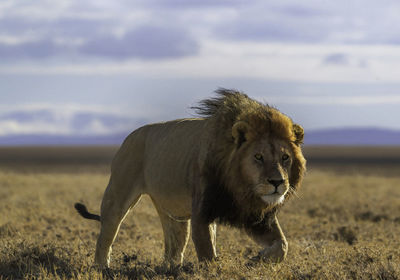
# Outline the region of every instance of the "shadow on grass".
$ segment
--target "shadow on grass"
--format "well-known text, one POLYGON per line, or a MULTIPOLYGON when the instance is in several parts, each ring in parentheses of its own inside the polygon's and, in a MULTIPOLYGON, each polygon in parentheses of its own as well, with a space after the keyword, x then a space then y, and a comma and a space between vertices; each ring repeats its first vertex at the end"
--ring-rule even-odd
POLYGON ((3 256, 8 256, 4 258, 0 258, 0 279, 6 279, 49 278, 76 279, 80 276, 85 275, 90 276, 102 274, 104 279, 118 279, 122 278, 129 279, 151 279, 155 277, 168 278, 177 278, 181 276, 194 275, 194 265, 191 263, 187 263, 182 266, 173 267, 169 267, 162 265, 156 265, 148 261, 143 262, 138 260, 136 256, 129 257, 125 255, 122 261, 122 265, 117 269, 108 269, 101 271, 93 267, 87 267, 85 270, 71 262, 72 255, 66 249, 60 248, 45 244, 40 246, 36 245, 28 245, 21 243, 12 248, 3 248, 3 256))
POLYGON ((190 262, 184 263, 183 265, 179 266, 158 265, 151 263, 151 261, 140 261, 135 254, 131 255, 131 256, 124 254, 122 265, 119 269, 111 269, 103 270, 103 275, 106 278, 117 279, 121 278, 136 279, 152 279, 156 277, 163 279, 171 278, 175 279, 181 277, 185 279, 189 276, 194 274, 194 264, 190 262))
MULTIPOLYGON (((0 275, 7 277, 5 278, 20 279, 25 278, 43 276, 44 273, 55 276, 59 276, 63 278, 75 278, 78 272, 66 259, 58 256, 60 252, 58 252, 57 248, 51 247, 47 245, 29 247, 20 243, 17 248, 14 248, 7 252, 7 259, 0 259, 0 275)), ((66 254, 66 252, 61 252, 62 254, 66 254)), ((6 251, 6 248, 2 249, 6 251)))

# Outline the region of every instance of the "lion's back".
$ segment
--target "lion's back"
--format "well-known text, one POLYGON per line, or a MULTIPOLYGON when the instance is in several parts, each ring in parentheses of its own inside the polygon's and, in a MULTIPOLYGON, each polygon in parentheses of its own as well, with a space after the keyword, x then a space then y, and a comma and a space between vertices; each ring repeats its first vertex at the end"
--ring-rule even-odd
POLYGON ((117 154, 113 162, 113 173, 118 173, 121 168, 124 170, 131 170, 131 172, 124 172, 132 176, 142 178, 144 191, 152 195, 160 196, 164 193, 170 195, 173 193, 177 196, 186 196, 191 195, 191 191, 193 174, 198 164, 198 158, 202 145, 205 123, 203 119, 198 118, 194 119, 184 119, 160 123, 151 124, 141 127, 130 134, 125 140, 117 154))
POLYGON ((201 144, 202 133, 204 122, 200 119, 186 119, 150 125, 147 132, 145 152, 145 164, 144 171, 147 185, 162 185, 167 188, 182 188, 187 186, 187 177, 192 171, 193 166, 197 163, 197 157, 201 144))

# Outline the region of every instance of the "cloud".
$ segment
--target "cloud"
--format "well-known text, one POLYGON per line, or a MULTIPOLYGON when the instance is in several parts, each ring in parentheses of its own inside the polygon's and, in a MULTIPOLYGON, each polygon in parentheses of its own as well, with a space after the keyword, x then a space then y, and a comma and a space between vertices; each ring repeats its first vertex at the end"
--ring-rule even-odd
POLYGON ((398 81, 395 70, 400 66, 397 30, 391 27, 400 25, 400 19, 394 11, 400 4, 392 0, 385 1, 385 5, 379 5, 371 0, 366 0, 365 4, 353 0, 344 6, 341 2, 312 0, 300 2, 295 0, 281 1, 276 0, 268 1, 255 0, 250 4, 242 0, 210 1, 185 1, 181 0, 163 1, 88 1, 83 3, 76 0, 61 1, 38 0, 25 5, 18 1, 8 1, 9 9, 0 10, 0 73, 27 74, 50 73, 86 75, 90 73, 143 75, 155 77, 165 76, 172 77, 243 77, 316 81, 398 81), (341 65, 341 71, 337 70, 336 66, 341 65))
POLYGON ((221 25, 216 31, 218 35, 228 39, 243 41, 255 41, 278 42, 291 42, 314 43, 323 41, 326 37, 326 33, 319 28, 312 29, 305 23, 294 24, 282 22, 273 19, 263 20, 244 19, 221 25))
POLYGON ((334 65, 340 65, 344 66, 349 64, 349 59, 347 55, 342 53, 334 53, 326 56, 323 61, 323 64, 334 65))
POLYGON ((277 0, 267 1, 256 0, 250 4, 243 0, 223 0, 219 1, 203 0, 186 1, 182 0, 163 1, 159 0, 141 1, 131 1, 121 0, 112 2, 100 1, 90 1, 83 3, 77 0, 61 1, 38 0, 27 3, 8 1, 7 5, 0 7, 0 57, 18 60, 29 58, 38 59, 49 57, 63 57, 78 54, 81 58, 86 56, 113 59, 124 59, 131 58, 152 59, 177 58, 200 54, 200 48, 210 39, 229 42, 233 44, 240 42, 267 42, 293 44, 303 43, 312 44, 378 44, 399 45, 400 41, 396 29, 391 28, 400 24, 400 19, 395 12, 400 6, 397 1, 389 0, 382 5, 370 0, 362 4, 357 1, 351 1, 347 6, 336 2, 323 2, 316 0, 302 2, 291 0, 282 2, 277 0), (3 38, 12 38, 12 45, 3 38))
POLYGON ((88 107, 83 109, 82 106, 65 108, 61 109, 54 105, 38 106, 30 106, 13 110, 0 115, 0 136, 8 135, 39 134, 64 135, 108 135, 118 133, 125 133, 129 132, 144 122, 143 119, 137 118, 119 113, 110 113, 108 108, 104 111, 88 107))
MULTIPOLYGON (((134 60, 100 59, 90 60, 86 59, 74 60, 60 64, 51 61, 47 63, 25 62, 0 65, 0 74, 5 75, 9 74, 30 75, 48 75, 52 76, 63 75, 77 75, 83 77, 90 75, 128 75, 132 77, 137 77, 139 81, 146 78, 151 79, 167 78, 182 79, 195 78, 193 79, 210 78, 220 80, 226 78, 247 78, 292 81, 315 82, 379 83, 398 83, 399 79, 397 73, 400 66, 400 48, 392 46, 376 46, 285 44, 257 42, 238 42, 234 44, 230 42, 210 41, 201 46, 199 55, 188 56, 177 59, 163 59, 155 60, 148 59, 134 60), (337 53, 346 54, 349 60, 349 65, 340 66, 340 72, 337 65, 324 63, 325 56, 337 53)), ((5 79, 3 87, 11 83, 5 79)), ((216 83, 214 87, 222 84, 216 83)), ((87 91, 81 87, 82 92, 87 91)))
POLYGON ((276 1, 260 2, 244 7, 237 7, 235 16, 218 22, 211 27, 214 31, 214 36, 234 41, 253 41, 274 42, 326 44, 363 44, 367 45, 374 44, 396 45, 400 43, 398 32, 392 27, 400 24, 400 20, 394 11, 400 9, 400 2, 392 0, 386 1, 384 6, 374 1, 358 1, 354 0, 345 5, 340 2, 312 1, 305 2, 293 1, 276 1))
MULTIPOLYGON (((171 27, 143 26, 128 32, 119 38, 112 34, 102 35, 97 35, 90 37, 85 41, 83 34, 90 34, 90 29, 84 30, 79 30, 79 26, 75 23, 71 23, 73 27, 64 30, 58 40, 51 38, 47 39, 31 40, 15 43, 0 43, 0 58, 10 60, 39 59, 60 56, 80 55, 84 56, 86 55, 111 59, 127 59, 131 58, 154 59, 175 58, 193 55, 197 54, 199 50, 199 44, 186 30, 179 28, 171 27)), ((68 22, 58 24, 69 24, 68 22)))
POLYGON ((13 111, 0 115, 0 120, 5 121, 7 121, 19 123, 28 123, 33 121, 46 122, 50 122, 54 120, 55 116, 51 110, 47 109, 37 109, 33 111, 32 110, 22 111, 24 110, 18 111, 20 110, 13 111))
POLYGON ((250 6, 237 11, 236 16, 217 22, 213 28, 215 36, 222 37, 222 38, 237 41, 245 41, 299 43, 321 43, 329 40, 336 24, 337 17, 325 7, 314 3, 315 5, 304 4, 285 2, 272 1, 250 6))
POLYGON ((11 44, 17 47, 22 47, 26 44, 25 48, 29 48, 28 43, 36 43, 44 41, 53 42, 58 42, 62 41, 70 45, 77 41, 83 41, 88 38, 92 38, 93 36, 97 36, 103 32, 111 32, 115 26, 115 22, 109 19, 85 19, 73 17, 65 17, 52 20, 44 20, 27 18, 9 17, 0 18, 0 44, 11 44))
POLYGON ((171 27, 173 28, 150 26, 144 26, 128 32, 120 38, 112 36, 104 36, 91 39, 78 50, 84 53, 97 56, 121 59, 135 57, 145 59, 152 59, 173 58, 193 55, 197 54, 199 50, 199 46, 195 39, 187 32, 184 29, 171 27))
POLYGON ((168 24, 163 25, 149 24, 143 24, 139 26, 132 26, 128 24, 122 28, 122 23, 115 19, 85 19, 69 17, 50 21, 11 18, 0 19, 0 58, 9 60, 39 59, 52 57, 87 56, 111 59, 127 59, 131 58, 154 59, 175 58, 197 54, 199 50, 199 43, 186 28, 168 24))
POLYGON ((349 68, 354 68, 365 69, 369 68, 369 64, 367 58, 365 57, 359 56, 359 54, 354 54, 353 52, 354 58, 349 55, 344 53, 332 53, 327 55, 322 59, 322 65, 325 66, 339 66, 349 68))
POLYGON ((217 0, 219 1, 211 0, 193 0, 189 1, 185 0, 171 0, 167 1, 159 0, 146 0, 146 5, 158 7, 162 7, 170 9, 181 9, 194 8, 198 9, 201 8, 205 8, 232 7, 249 4, 244 0, 217 0))
POLYGON ((50 40, 39 40, 39 41, 19 43, 20 44, 0 44, 0 58, 7 60, 24 59, 39 59, 51 57, 61 53, 66 53, 64 52, 68 49, 65 47, 57 44, 50 40))
POLYGON ((294 5, 289 5, 277 8, 276 10, 281 13, 288 16, 295 17, 312 17, 316 16, 327 15, 328 13, 320 9, 316 9, 308 6, 302 6, 298 4, 292 4, 294 5))

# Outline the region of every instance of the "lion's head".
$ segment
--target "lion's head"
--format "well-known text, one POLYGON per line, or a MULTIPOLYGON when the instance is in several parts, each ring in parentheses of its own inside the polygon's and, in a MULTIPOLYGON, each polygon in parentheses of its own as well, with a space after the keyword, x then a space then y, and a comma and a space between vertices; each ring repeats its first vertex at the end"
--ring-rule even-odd
POLYGON ((211 210, 209 219, 219 218, 231 224, 246 224, 255 219, 259 219, 267 213, 276 211, 300 185, 305 171, 305 160, 302 154, 300 146, 303 140, 304 132, 301 126, 293 123, 291 119, 274 108, 251 99, 246 95, 236 91, 222 89, 217 91, 220 97, 203 101, 198 109, 202 114, 208 117, 217 137, 208 154, 208 165, 206 171, 208 186, 205 192, 205 208, 211 210), (215 205, 207 205, 211 202, 215 205))

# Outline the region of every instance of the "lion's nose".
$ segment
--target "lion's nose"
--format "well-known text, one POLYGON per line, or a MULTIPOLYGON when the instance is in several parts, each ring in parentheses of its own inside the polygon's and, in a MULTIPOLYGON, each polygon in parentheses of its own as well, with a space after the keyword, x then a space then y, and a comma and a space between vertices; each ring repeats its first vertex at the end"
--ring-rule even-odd
POLYGON ((279 180, 275 180, 269 179, 268 182, 275 187, 277 187, 283 183, 284 181, 283 179, 279 180))

